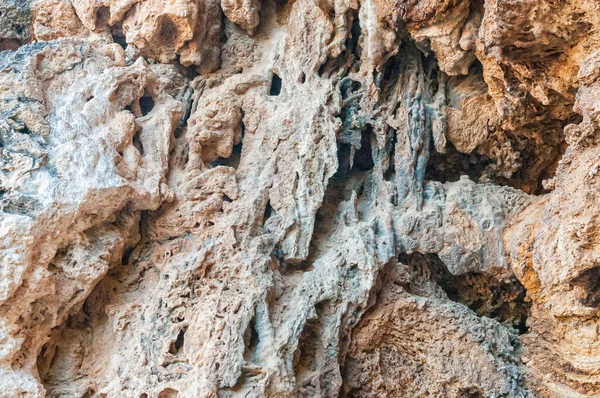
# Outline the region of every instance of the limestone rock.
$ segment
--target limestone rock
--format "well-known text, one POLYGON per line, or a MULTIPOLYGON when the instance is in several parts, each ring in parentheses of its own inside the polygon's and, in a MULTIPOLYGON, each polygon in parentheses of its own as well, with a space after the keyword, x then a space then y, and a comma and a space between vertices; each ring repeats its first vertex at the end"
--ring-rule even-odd
POLYGON ((0 51, 11 50, 15 50, 21 45, 30 41, 31 37, 31 5, 29 0, 4 0, 0 2, 0 51))
POLYGON ((599 319, 598 272, 599 248, 597 238, 598 168, 600 156, 597 138, 599 122, 597 111, 599 102, 598 91, 600 74, 597 67, 600 55, 597 51, 583 63, 579 73, 580 86, 575 108, 583 114, 583 122, 579 125, 569 125, 565 132, 570 145, 558 168, 556 177, 547 183, 554 191, 536 201, 519 216, 507 231, 505 239, 511 251, 511 259, 515 273, 527 289, 533 303, 531 319, 531 332, 524 336, 525 353, 530 359, 530 369, 539 382, 538 389, 556 395, 576 396, 576 394, 592 396, 598 394, 598 363, 600 351, 598 329, 599 319), (554 351, 559 349, 562 355, 557 356, 554 351))
MULTIPOLYGON (((101 45, 74 40, 27 45, 14 53, 4 52, 1 59, 0 94, 2 98, 2 164, 2 235, 0 250, 2 261, 0 289, 2 354, 0 360, 2 369, 1 389, 6 396, 18 395, 22 386, 21 371, 35 372, 36 358, 51 329, 61 324, 69 314, 76 312, 95 285, 119 259, 126 248, 135 244, 139 238, 137 228, 141 210, 156 209, 169 193, 165 180, 172 133, 182 113, 182 104, 165 92, 156 73, 142 60, 126 68, 122 49, 117 44, 101 45), (139 101, 154 103, 153 108, 140 109, 139 101)), ((23 393, 32 394, 42 392, 41 385, 34 383, 23 393)))
POLYGON ((537 397, 589 397, 600 394, 598 202, 600 51, 597 4, 583 1, 373 0, 71 0, 0 1, 0 81, 0 397, 537 397))

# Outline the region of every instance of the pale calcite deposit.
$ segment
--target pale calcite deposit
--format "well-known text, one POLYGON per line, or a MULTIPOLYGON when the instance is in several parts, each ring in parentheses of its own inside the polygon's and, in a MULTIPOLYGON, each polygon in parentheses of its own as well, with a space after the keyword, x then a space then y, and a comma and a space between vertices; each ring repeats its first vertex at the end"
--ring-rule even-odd
POLYGON ((0 0, 0 207, 0 397, 565 397, 600 397, 600 137, 600 7, 595 1, 491 0, 0 0))

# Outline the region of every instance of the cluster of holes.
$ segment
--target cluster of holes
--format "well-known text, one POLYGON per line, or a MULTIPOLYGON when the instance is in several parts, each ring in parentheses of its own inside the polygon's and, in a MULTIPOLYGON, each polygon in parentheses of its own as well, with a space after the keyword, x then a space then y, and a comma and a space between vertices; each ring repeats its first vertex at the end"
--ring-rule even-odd
MULTIPOLYGON (((138 117, 142 117, 146 116, 151 113, 155 106, 155 103, 153 99, 149 94, 145 93, 145 95, 140 98, 136 104, 131 104, 125 107, 125 110, 131 112, 134 116, 138 117)), ((140 138, 141 131, 139 130, 132 136, 132 141, 134 146, 143 157, 145 152, 141 137, 140 138)), ((91 96, 86 100, 89 101, 95 97, 91 96)))

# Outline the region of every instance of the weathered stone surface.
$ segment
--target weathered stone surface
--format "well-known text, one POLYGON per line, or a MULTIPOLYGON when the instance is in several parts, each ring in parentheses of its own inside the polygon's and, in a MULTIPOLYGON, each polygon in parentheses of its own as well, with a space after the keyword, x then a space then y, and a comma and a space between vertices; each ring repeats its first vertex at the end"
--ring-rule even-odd
POLYGON ((583 62, 579 75, 580 86, 574 108, 583 114, 583 122, 578 125, 570 125, 565 129, 566 139, 570 146, 559 164, 556 177, 547 183, 552 192, 535 201, 523 214, 516 218, 505 237, 511 252, 511 261, 516 275, 522 281, 533 301, 529 333, 523 337, 529 366, 540 391, 547 391, 551 394, 573 396, 577 394, 593 396, 600 392, 598 373, 600 356, 599 313, 600 296, 598 289, 599 278, 598 211, 599 180, 598 171, 600 156, 597 138, 600 126, 598 89, 600 85, 600 53, 596 52, 583 62))
POLYGON ((159 76, 142 60, 125 68, 123 50, 117 44, 101 45, 75 40, 64 40, 21 47, 16 53, 3 52, 0 59, 0 77, 2 153, 1 197, 2 219, 0 299, 2 310, 0 321, 2 348, 0 359, 2 374, 0 389, 7 396, 39 393, 43 389, 29 377, 31 385, 23 386, 20 374, 25 371, 35 374, 36 358, 51 329, 61 324, 70 313, 76 312, 95 285, 121 257, 124 250, 137 242, 140 210, 156 209, 171 192, 165 182, 172 133, 182 113, 182 105, 162 88, 159 76), (147 115, 137 102, 145 99, 155 103, 147 115))
POLYGON ((0 3, 0 51, 11 50, 15 50, 22 44, 29 42, 31 38, 31 1, 27 0, 2 0, 0 3))
POLYGON ((591 2, 495 1, 281 0, 59 0, 20 2, 0 0, 0 50, 0 87, 0 397, 337 397, 572 397, 600 395, 598 209, 600 47, 595 26, 600 22, 598 6, 591 2))
POLYGON ((355 331, 345 365, 345 396, 379 396, 402 397, 451 396, 522 396, 526 394, 519 376, 517 353, 519 346, 517 338, 497 323, 486 317, 479 317, 463 305, 449 300, 447 295, 436 282, 437 277, 423 258, 410 258, 407 265, 399 263, 391 265, 383 274, 383 285, 374 306, 363 318, 355 331))

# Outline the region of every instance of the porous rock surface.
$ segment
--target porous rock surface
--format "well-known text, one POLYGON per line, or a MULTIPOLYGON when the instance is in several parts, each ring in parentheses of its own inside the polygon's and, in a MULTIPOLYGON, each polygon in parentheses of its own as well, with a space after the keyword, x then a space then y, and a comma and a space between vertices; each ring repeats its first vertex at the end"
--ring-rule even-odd
POLYGON ((600 6, 593 0, 509 0, 0 0, 0 397, 600 397, 600 32, 600 6))

